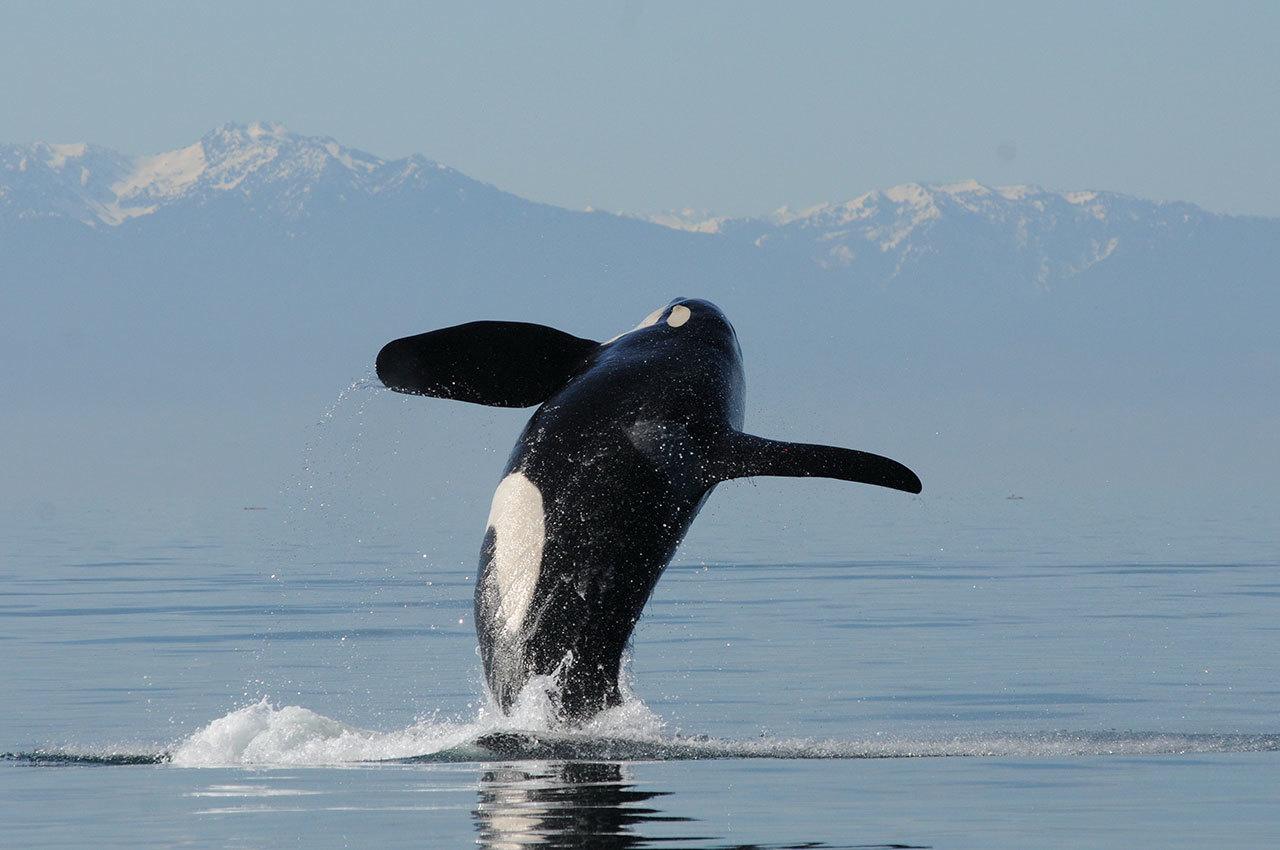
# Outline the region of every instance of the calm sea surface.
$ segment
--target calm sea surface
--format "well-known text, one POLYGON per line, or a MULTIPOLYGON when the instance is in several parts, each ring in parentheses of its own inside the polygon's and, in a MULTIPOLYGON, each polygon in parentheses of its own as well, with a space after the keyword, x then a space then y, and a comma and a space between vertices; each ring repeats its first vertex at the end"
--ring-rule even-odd
MULTIPOLYGON (((413 525, 413 510, 362 513, 359 498, 333 513, 294 490, 265 505, 22 505, 4 518, 0 592, 0 752, 0 845, 7 847, 671 847, 922 846, 942 848, 1280 846, 1280 556, 1267 507, 1213 514, 1132 503, 1054 503, 1000 494, 894 500, 890 508, 794 527, 752 502, 764 485, 718 496, 662 582, 637 633, 629 675, 634 698, 573 738, 549 735, 543 705, 531 697, 512 719, 495 718, 483 699, 470 609, 481 516, 456 533, 413 525), (540 731, 565 748, 496 762, 475 744, 482 734, 510 729, 540 731), (152 757, 162 764, 96 764, 152 757)), ((771 492, 788 504, 837 492, 808 482, 771 492)))

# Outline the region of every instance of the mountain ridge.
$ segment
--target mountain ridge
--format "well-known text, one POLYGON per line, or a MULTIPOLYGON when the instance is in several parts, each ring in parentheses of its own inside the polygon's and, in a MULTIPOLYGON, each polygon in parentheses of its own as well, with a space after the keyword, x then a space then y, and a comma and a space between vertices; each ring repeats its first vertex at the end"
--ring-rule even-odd
POLYGON ((216 193, 249 195, 271 188, 280 193, 273 210, 288 219, 306 215, 307 196, 321 186, 340 195, 344 190, 371 196, 435 178, 469 186, 486 186, 420 154, 391 161, 342 144, 329 137, 294 134, 278 123, 221 124, 187 147, 134 157, 98 145, 37 142, 27 145, 0 145, 0 204, 12 217, 62 216, 90 226, 117 227, 134 218, 150 215, 169 205, 208 199, 216 193))
MULTIPOLYGON (((914 446, 934 481, 996 471, 1002 499, 1016 481, 1074 478, 1089 493, 1115 483, 1157 481, 1167 490, 1212 473, 1231 487, 1273 486, 1280 356, 1273 320, 1280 310, 1280 220, 1221 216, 1188 204, 1148 202, 1113 193, 1066 193, 978 184, 908 184, 762 219, 721 219, 700 233, 604 212, 576 211, 523 199, 420 156, 388 161, 321 137, 296 137, 277 125, 228 125, 177 151, 132 158, 94 145, 0 146, 0 372, 7 412, 26 409, 32 428, 9 437, 47 458, 66 454, 47 422, 71 421, 76 469, 92 467, 96 416, 119 414, 141 436, 134 456, 111 475, 126 478, 160 440, 216 459, 260 441, 259 411, 296 424, 353 377, 370 373, 373 356, 386 340, 482 318, 540 323, 605 340, 676 295, 702 296, 723 306, 745 344, 753 393, 770 401, 765 430, 786 435, 794 422, 813 440, 849 435, 887 455, 914 446), (161 411, 182 411, 206 433, 195 443, 161 411), (1228 474, 1206 433, 1220 434, 1233 456, 1228 474), (1176 430, 1197 417, 1210 427, 1176 430), (1011 461, 1010 442, 1025 449, 1011 461)), ((471 439, 460 432, 429 436, 436 444, 471 439)))
MULTIPOLYGON (((0 191, 0 198, 13 198, 20 173, 44 171, 65 188, 80 187, 95 223, 117 226, 128 219, 156 211, 163 202, 181 199, 189 191, 232 191, 246 181, 285 183, 302 178, 318 179, 333 171, 355 178, 351 187, 373 193, 384 191, 396 172, 402 180, 418 169, 429 169, 490 186, 419 153, 392 160, 342 144, 332 137, 296 134, 277 122, 223 123, 189 146, 152 154, 130 155, 88 142, 60 143, 0 144, 0 191), (102 190, 114 192, 116 207, 101 203, 102 190)), ((722 216, 688 209, 651 213, 586 209, 591 212, 649 221, 676 230, 718 234, 753 223, 779 227, 836 227, 871 218, 876 209, 888 205, 914 210, 921 221, 935 218, 950 207, 980 213, 1015 204, 1043 210, 1048 203, 1065 203, 1103 220, 1115 204, 1135 204, 1218 218, 1245 219, 1265 217, 1215 213, 1186 201, 1156 201, 1108 190, 1055 190, 1032 184, 988 185, 968 179, 949 183, 909 182, 871 190, 846 201, 825 201, 797 210, 784 206, 764 215, 722 216)), ((31 215, 55 213, 59 210, 29 208, 19 212, 31 215)))
POLYGON ((886 283, 908 275, 939 276, 978 251, 1003 263, 1000 275, 1049 288, 1131 253, 1175 251, 1225 227, 1276 229, 1280 219, 1224 215, 1182 201, 1154 201, 1103 190, 1057 191, 1029 185, 988 186, 973 180, 950 183, 907 183, 797 210, 783 207, 765 216, 720 217, 688 210, 656 214, 577 211, 525 199, 418 154, 391 160, 342 144, 330 137, 297 134, 277 123, 222 124, 184 148, 133 157, 90 143, 0 145, 0 224, 38 220, 75 222, 106 233, 128 230, 181 209, 214 229, 241 227, 228 216, 295 237, 309 226, 341 227, 345 219, 387 229, 456 228, 448 219, 467 219, 470 234, 500 222, 532 232, 569 227, 584 216, 610 228, 657 227, 696 239, 707 239, 763 259, 886 283))

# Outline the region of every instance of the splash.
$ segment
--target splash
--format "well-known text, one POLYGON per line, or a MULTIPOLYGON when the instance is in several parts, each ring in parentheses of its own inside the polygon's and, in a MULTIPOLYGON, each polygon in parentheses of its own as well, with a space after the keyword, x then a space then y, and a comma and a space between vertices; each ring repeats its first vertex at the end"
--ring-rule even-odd
POLYGON ((520 761, 657 761, 723 759, 875 759, 963 757, 1047 758, 1105 756, 1145 756, 1202 753, 1280 752, 1280 734, 1198 734, 1147 732, 1110 732, 970 733, 946 737, 879 735, 849 739, 769 738, 737 740, 669 733, 664 721, 626 688, 622 705, 605 711, 584 726, 567 730, 557 719, 554 707, 554 683, 547 677, 530 681, 510 713, 503 715, 490 701, 471 721, 422 719, 403 729, 388 732, 359 728, 297 705, 278 706, 265 698, 227 713, 160 753, 44 751, 4 754, 3 758, 37 764, 170 764, 183 767, 267 766, 327 766, 378 763, 430 763, 520 761))
POLYGON ((178 766, 271 765, 329 765, 360 762, 405 761, 489 761, 497 754, 486 742, 495 741, 494 735, 516 735, 518 740, 576 742, 620 741, 641 751, 667 739, 664 722, 633 694, 627 693, 623 704, 603 712, 586 725, 566 733, 556 716, 551 676, 532 679, 508 714, 502 714, 490 701, 471 722, 423 719, 399 731, 378 732, 349 725, 299 706, 276 707, 266 698, 231 712, 190 735, 169 751, 169 761, 178 766))
POLYGON ((182 766, 255 765, 317 765, 377 761, 449 749, 465 743, 473 735, 466 725, 420 721, 400 731, 376 732, 349 725, 299 706, 276 707, 265 698, 215 720, 177 745, 170 753, 171 763, 182 766))
POLYGON ((522 700, 507 717, 486 708, 471 722, 421 720, 401 730, 381 732, 350 725, 299 706, 274 706, 267 698, 228 713, 161 753, 49 750, 0 754, 0 759, 34 764, 137 765, 170 763, 182 767, 280 766, 313 767, 387 763, 403 764, 514 761, 620 762, 725 759, 878 759, 978 757, 1036 759, 1072 757, 1141 756, 1219 753, 1280 752, 1280 734, 1242 734, 1060 731, 1033 733, 976 733, 942 737, 879 735, 850 739, 768 738, 737 740, 667 733, 661 720, 637 699, 603 713, 585 727, 568 731, 549 722, 549 702, 537 696, 522 700))
POLYGON ((973 733, 935 737, 883 734, 851 739, 778 738, 739 740, 677 734, 633 692, 629 675, 623 675, 621 705, 606 710, 581 727, 566 728, 556 715, 556 683, 553 676, 536 677, 527 684, 509 713, 503 715, 490 696, 473 720, 421 719, 403 729, 387 732, 361 728, 295 705, 276 706, 266 697, 223 715, 162 752, 44 750, 0 754, 0 759, 36 764, 131 765, 168 763, 179 767, 290 766, 331 766, 389 763, 403 764, 524 761, 607 762, 730 759, 882 759, 955 757, 1038 758, 1165 755, 1207 753, 1280 752, 1280 734, 1051 731, 1026 733, 973 733))

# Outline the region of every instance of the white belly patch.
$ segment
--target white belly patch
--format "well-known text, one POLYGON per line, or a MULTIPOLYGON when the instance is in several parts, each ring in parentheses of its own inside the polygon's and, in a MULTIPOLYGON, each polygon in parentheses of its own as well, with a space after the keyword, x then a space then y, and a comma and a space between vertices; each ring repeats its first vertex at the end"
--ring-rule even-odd
POLYGON ((539 576, 545 539, 543 500, 539 489, 519 471, 504 477, 495 491, 487 525, 494 530, 494 551, 489 573, 489 581, 497 596, 498 617, 504 630, 513 636, 517 634, 527 614, 539 576))

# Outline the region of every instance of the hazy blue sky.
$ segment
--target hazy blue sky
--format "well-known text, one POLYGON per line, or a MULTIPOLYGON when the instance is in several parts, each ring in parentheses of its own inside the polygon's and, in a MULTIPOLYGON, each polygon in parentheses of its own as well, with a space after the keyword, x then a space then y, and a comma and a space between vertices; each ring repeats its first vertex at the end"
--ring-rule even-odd
POLYGON ((278 120, 303 133, 327 135, 385 156, 420 152, 521 195, 571 207, 648 211, 690 206, 739 215, 845 197, 900 182, 975 178, 992 183, 1033 182, 1056 188, 1108 188, 1156 198, 1193 200, 1217 211, 1280 215, 1280 3, 972 4, 520 4, 314 3, 6 2, 1 6, 0 141, 94 141, 137 154, 184 145, 223 121, 278 120))

